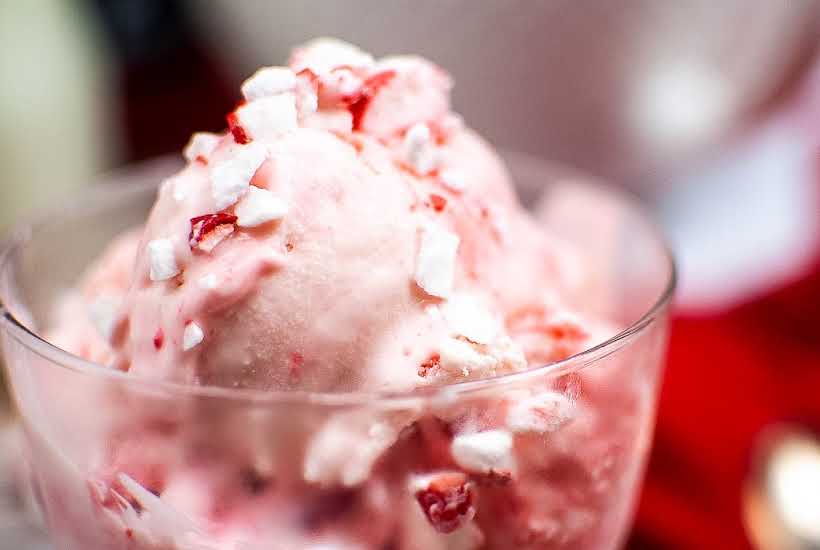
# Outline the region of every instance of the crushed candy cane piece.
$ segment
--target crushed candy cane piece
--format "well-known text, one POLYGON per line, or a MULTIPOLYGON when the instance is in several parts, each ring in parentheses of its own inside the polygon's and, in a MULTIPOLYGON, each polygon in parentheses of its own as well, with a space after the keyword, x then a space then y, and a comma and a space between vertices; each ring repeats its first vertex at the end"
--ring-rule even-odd
POLYGON ((295 50, 291 58, 290 64, 293 69, 297 73, 305 69, 309 69, 316 74, 320 75, 330 71, 337 67, 344 66, 361 69, 371 68, 375 62, 373 57, 352 44, 333 38, 318 38, 295 50))
POLYGON ((188 143, 183 150, 183 156, 187 161, 192 162, 199 160, 203 160, 207 163, 208 159, 218 145, 222 138, 220 135, 208 132, 195 132, 191 137, 188 143))
POLYGON ((237 225, 241 227, 255 227, 276 220, 282 219, 287 213, 289 208, 286 202, 267 190, 251 186, 246 194, 239 202, 236 207, 235 211, 238 217, 237 225))
POLYGON ((235 112, 237 122, 250 140, 272 140, 298 127, 298 120, 295 96, 289 93, 264 97, 240 106, 235 112))
POLYGON ((193 322, 188 322, 185 326, 183 334, 183 351, 187 351, 199 345, 204 339, 204 333, 200 326, 193 322))
POLYGON ((192 249, 198 249, 202 251, 210 253, 215 247, 234 232, 234 225, 237 221, 237 216, 224 213, 218 213, 199 216, 191 219, 191 229, 189 235, 189 245, 192 249))
POLYGON ((116 296, 102 295, 95 298, 89 306, 88 313, 90 319, 100 335, 107 341, 110 341, 117 319, 117 313, 122 303, 122 299, 116 296))
POLYGON ((251 140, 246 131, 241 125, 238 118, 237 112, 233 111, 227 115, 226 119, 229 131, 232 135, 236 143, 242 145, 250 143, 251 140))
POLYGON ((324 107, 332 106, 348 105, 358 100, 363 90, 364 84, 364 80, 349 68, 345 67, 339 67, 319 77, 319 97, 320 101, 324 107))
POLYGON ((404 160, 413 171, 420 175, 427 175, 437 168, 439 163, 439 158, 428 125, 424 123, 416 123, 408 129, 405 134, 402 146, 404 156, 404 160))
POLYGON ((458 236, 433 224, 428 224, 423 229, 416 265, 414 279, 418 286, 430 295, 442 298, 448 297, 454 284, 457 252, 460 241, 458 236))
POLYGON ((438 212, 442 212, 446 207, 447 203, 447 199, 440 195, 436 194, 430 194, 430 203, 434 210, 438 212))
POLYGON ((513 438, 509 431, 501 430, 490 430, 488 431, 459 435, 454 438, 451 445, 451 453, 456 463, 468 471, 479 473, 502 472, 510 472, 514 466, 514 459, 512 455, 513 443, 513 438))
POLYGON ((295 90, 297 111, 300 118, 304 118, 310 116, 318 110, 318 79, 312 71, 305 69, 298 74, 295 90))
POLYGON ((349 102, 348 108, 352 116, 352 124, 353 130, 361 130, 365 115, 374 97, 378 94, 379 90, 390 83, 396 75, 396 71, 392 70, 384 70, 371 75, 366 79, 358 97, 349 102))
POLYGON ((466 180, 466 178, 463 173, 455 169, 448 168, 440 171, 439 178, 443 185, 452 191, 457 192, 463 192, 468 186, 466 180))
POLYGON ((253 143, 242 146, 237 146, 236 150, 232 156, 216 165, 210 171, 212 195, 217 209, 222 210, 234 204, 246 192, 255 173, 267 158, 267 150, 262 144, 253 143))
POLYGON ((161 281, 170 279, 181 273, 176 261, 173 242, 169 239, 156 239, 151 241, 147 244, 147 248, 149 263, 149 276, 152 281, 161 281))
POLYGON ((183 185, 183 181, 176 181, 172 183, 172 193, 173 199, 177 202, 184 202, 187 197, 188 185, 183 185))
POLYGON ((494 317, 491 312, 471 296, 463 295, 458 295, 450 298, 447 303, 442 306, 442 314, 455 335, 462 336, 473 342, 480 344, 491 344, 502 329, 499 320, 494 317))
POLYGON ((218 285, 218 279, 216 275, 211 273, 201 277, 198 281, 199 285, 202 289, 209 290, 215 289, 218 285))
POLYGON ((263 67, 257 71, 241 85, 241 91, 246 101, 251 101, 266 97, 294 91, 296 86, 296 75, 292 70, 286 67, 263 67))
POLYGON ((576 412, 574 403, 565 395, 558 392, 549 391, 522 400, 518 400, 513 403, 507 413, 506 426, 515 433, 547 433, 556 431, 575 417, 576 412))
POLYGON ((445 338, 440 347, 440 367, 450 373, 462 375, 466 377, 475 372, 493 375, 500 362, 498 359, 489 354, 479 352, 474 344, 464 340, 455 338, 445 338))

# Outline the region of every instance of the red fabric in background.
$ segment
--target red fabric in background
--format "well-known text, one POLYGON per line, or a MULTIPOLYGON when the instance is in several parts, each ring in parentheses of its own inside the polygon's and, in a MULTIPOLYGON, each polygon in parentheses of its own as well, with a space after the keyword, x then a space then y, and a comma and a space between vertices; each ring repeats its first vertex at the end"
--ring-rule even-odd
POLYGON ((742 549, 751 548, 742 521, 742 490, 757 439, 764 428, 782 422, 794 423, 820 436, 820 260, 799 279, 776 291, 724 313, 699 317, 678 316, 672 326, 669 359, 661 395, 656 437, 633 533, 628 547, 635 549, 742 549))

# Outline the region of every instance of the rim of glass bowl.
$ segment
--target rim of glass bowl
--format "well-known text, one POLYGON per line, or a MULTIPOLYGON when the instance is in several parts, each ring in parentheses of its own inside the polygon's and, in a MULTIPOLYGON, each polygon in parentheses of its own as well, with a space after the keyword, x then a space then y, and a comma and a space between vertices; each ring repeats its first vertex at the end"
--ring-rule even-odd
MULTIPOLYGON (((524 371, 475 380, 403 391, 323 392, 268 390, 211 386, 196 386, 139 377, 88 361, 61 349, 39 336, 4 307, 0 295, 0 326, 27 349, 58 367, 67 369, 81 375, 107 378, 113 383, 127 383, 130 389, 179 397, 228 399, 254 403, 301 403, 334 406, 390 405, 405 406, 437 398, 451 400, 457 397, 466 397, 490 390, 497 391, 507 385, 517 385, 536 378, 561 375, 580 370, 601 360, 627 345, 650 327, 669 305, 677 284, 677 267, 671 250, 661 231, 641 206, 636 197, 627 191, 614 189, 590 176, 582 176, 582 182, 574 178, 578 185, 604 188, 609 193, 614 193, 647 222, 647 227, 663 248, 663 257, 668 273, 663 289, 650 308, 630 325, 605 341, 559 361, 530 368, 524 371)), ((111 201, 122 200, 122 196, 130 192, 136 194, 158 186, 162 178, 174 172, 168 168, 179 164, 160 157, 99 178, 100 182, 86 187, 71 197, 15 225, 0 243, 0 276, 7 270, 11 252, 24 246, 30 235, 62 213, 83 208, 86 204, 85 196, 94 194, 96 207, 103 207, 111 201), (117 179, 116 186, 104 182, 117 179)), ((528 155, 513 153, 512 158, 546 166, 551 163, 528 155)))

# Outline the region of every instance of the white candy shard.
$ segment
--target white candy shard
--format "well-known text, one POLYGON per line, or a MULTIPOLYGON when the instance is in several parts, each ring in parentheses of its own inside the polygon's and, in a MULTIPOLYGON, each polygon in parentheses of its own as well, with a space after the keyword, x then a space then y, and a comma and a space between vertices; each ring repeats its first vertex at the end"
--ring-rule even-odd
POLYGON ((454 192, 463 192, 468 186, 465 175, 457 169, 447 168, 440 172, 439 177, 443 185, 454 192))
POLYGON ((149 276, 152 281, 161 281, 170 279, 181 273, 176 261, 173 242, 169 239, 156 239, 151 241, 147 244, 147 248, 149 263, 149 276))
POLYGON ((493 342, 501 330, 500 322, 484 307, 474 297, 463 295, 457 295, 451 297, 441 308, 445 319, 455 335, 464 337, 473 342, 480 344, 489 344, 493 342))
POLYGON ((372 413, 341 413, 331 417, 312 439, 306 451, 303 467, 303 476, 306 481, 327 486, 341 485, 347 487, 356 486, 366 481, 374 464, 386 449, 395 443, 399 430, 395 424, 389 420, 374 418, 372 413))
POLYGON ((337 104, 349 101, 360 93, 364 84, 363 79, 347 68, 339 68, 328 73, 320 77, 320 88, 323 101, 332 104, 337 104))
POLYGON ((424 310, 427 315, 433 320, 438 321, 442 319, 442 315, 439 307, 435 305, 432 304, 425 306, 424 310))
POLYGON ((239 202, 236 207, 235 212, 238 218, 237 225, 241 227, 255 227, 276 220, 282 219, 287 213, 289 209, 286 202, 269 191, 253 186, 248 189, 248 192, 239 202))
POLYGON ((299 116, 303 118, 313 114, 318 110, 318 97, 315 85, 310 78, 306 76, 298 77, 296 88, 296 103, 299 116))
POLYGON ((451 454, 458 465, 469 471, 481 473, 500 472, 510 472, 514 467, 514 459, 512 455, 513 441, 512 435, 504 430, 492 430, 456 436, 451 445, 451 454))
POLYGON ((293 71, 285 67, 263 67, 257 71, 241 85, 241 90, 245 99, 250 102, 264 97, 273 96, 294 91, 296 86, 296 76, 293 71))
POLYGON ((187 161, 192 162, 201 156, 207 160, 216 148, 223 137, 214 133, 204 132, 195 132, 191 137, 188 143, 183 150, 183 156, 187 161))
POLYGON ((290 63, 293 70, 297 73, 304 69, 309 69, 319 76, 340 66, 345 66, 360 69, 366 69, 374 66, 374 59, 371 55, 348 43, 337 39, 329 38, 319 38, 309 42, 294 52, 290 63))
POLYGON ((201 288, 207 290, 212 290, 218 286, 218 280, 216 274, 207 274, 199 279, 198 283, 201 288))
POLYGON ((482 373, 488 375, 494 375, 496 369, 499 365, 499 360, 491 355, 478 352, 473 345, 466 341, 453 338, 445 338, 440 347, 440 366, 444 371, 461 376, 468 377, 472 373, 482 373))
POLYGON ((180 203, 185 201, 187 197, 187 186, 181 181, 174 181, 172 188, 172 195, 175 201, 180 203))
POLYGON ((457 251, 460 241, 458 236, 433 224, 428 224, 423 228, 421 238, 420 247, 416 263, 414 279, 418 286, 430 295, 443 298, 448 297, 453 287, 455 276, 457 251))
POLYGON ((429 127, 424 123, 416 123, 408 129, 405 134, 402 146, 405 161, 409 167, 419 175, 427 175, 439 166, 439 157, 432 139, 431 133, 429 127))
POLYGON ((185 327, 183 334, 183 351, 187 351, 193 348, 199 344, 204 340, 204 333, 200 326, 193 322, 188 322, 185 327))
POLYGON ((234 233, 235 229, 234 224, 220 224, 201 237, 199 241, 193 244, 192 247, 208 253, 212 252, 214 248, 234 233))
POLYGON ((108 295, 100 295, 90 305, 88 309, 89 317, 100 335, 108 342, 111 338, 116 321, 117 319, 117 314, 122 302, 121 298, 108 295))
POLYGON ((233 205, 247 191, 251 179, 267 157, 267 151, 264 145, 257 143, 251 143, 247 145, 238 146, 232 156, 213 167, 210 172, 211 182, 211 191, 217 209, 221 210, 233 205))
POLYGON ((576 413, 574 404, 567 396, 558 392, 548 391, 523 400, 516 401, 508 410, 506 423, 508 428, 515 433, 543 433, 554 432, 573 419, 576 413))
POLYGON ((298 121, 295 96, 289 93, 261 98, 243 105, 236 110, 237 121, 250 139, 273 140, 285 133, 298 128, 298 121))

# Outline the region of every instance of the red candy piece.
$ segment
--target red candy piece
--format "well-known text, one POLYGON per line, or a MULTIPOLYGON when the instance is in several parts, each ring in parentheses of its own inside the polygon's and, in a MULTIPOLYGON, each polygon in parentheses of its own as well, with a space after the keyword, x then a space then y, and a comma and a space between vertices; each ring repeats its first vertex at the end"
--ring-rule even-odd
POLYGON ((217 245, 234 231, 237 216, 229 214, 224 213, 210 214, 196 217, 191 219, 191 231, 189 237, 189 244, 192 249, 197 249, 209 252, 217 245))
POLYGON ((304 68, 295 75, 298 77, 303 77, 307 79, 314 87, 314 88, 318 87, 318 82, 319 80, 317 75, 312 70, 308 68, 304 68))
POLYGON ((447 202, 446 198, 436 194, 430 194, 430 202, 435 211, 440 212, 444 210, 446 206, 447 202))
POLYGON ((426 377, 430 371, 440 366, 440 354, 434 353, 425 361, 419 366, 418 373, 419 377, 426 377))
POLYGON ((448 140, 450 136, 448 131, 440 122, 436 121, 429 121, 427 124, 430 130, 432 136, 437 145, 441 145, 445 144, 448 140))
POLYGON ((351 113, 353 120, 353 130, 360 130, 363 118, 370 103, 381 88, 386 85, 395 77, 396 73, 394 70, 387 70, 373 75, 365 80, 360 93, 358 97, 350 98, 348 108, 351 113))
POLYGON ((433 478, 426 488, 417 491, 415 496, 429 522, 440 533, 451 533, 473 518, 475 514, 474 500, 475 496, 472 484, 463 473, 443 473, 433 478))
POLYGON ((246 144, 251 141, 244 128, 240 125, 236 111, 233 111, 227 115, 227 121, 229 129, 236 143, 241 144, 246 144))
POLYGON ((153 343, 156 350, 160 350, 162 348, 164 341, 164 333, 163 328, 159 327, 156 332, 153 339, 153 343))

